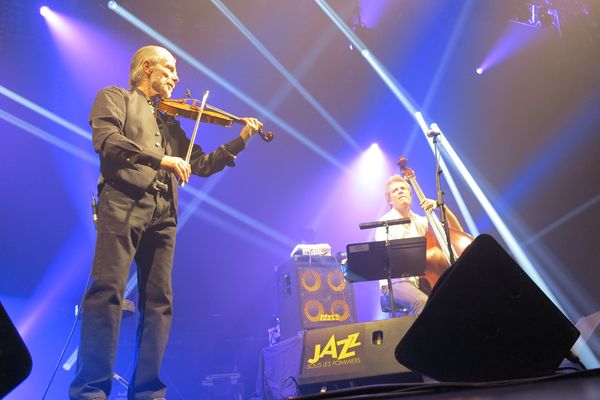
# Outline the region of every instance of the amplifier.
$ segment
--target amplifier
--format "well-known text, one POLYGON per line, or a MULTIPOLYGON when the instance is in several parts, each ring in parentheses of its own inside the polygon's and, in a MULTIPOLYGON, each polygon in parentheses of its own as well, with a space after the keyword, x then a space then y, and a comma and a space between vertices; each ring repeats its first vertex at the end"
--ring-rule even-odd
POLYGON ((353 291, 348 284, 336 259, 331 256, 321 256, 297 255, 276 267, 278 310, 281 328, 281 339, 285 339, 296 335, 303 330, 353 323, 356 321, 353 291))

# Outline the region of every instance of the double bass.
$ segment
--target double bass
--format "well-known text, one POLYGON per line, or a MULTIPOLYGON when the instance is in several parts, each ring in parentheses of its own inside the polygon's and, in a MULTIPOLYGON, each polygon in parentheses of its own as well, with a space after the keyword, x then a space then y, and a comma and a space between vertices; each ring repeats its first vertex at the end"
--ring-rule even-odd
MULTIPOLYGON (((432 209, 425 211, 425 215, 428 221, 428 229, 426 235, 426 264, 425 277, 433 289, 442 273, 451 265, 453 258, 460 256, 466 247, 473 241, 473 237, 461 230, 450 227, 448 227, 452 254, 448 245, 448 239, 444 227, 432 209)), ((410 183, 420 203, 427 199, 417 181, 413 170, 407 166, 408 161, 405 157, 401 157, 397 163, 401 170, 403 177, 410 183)))

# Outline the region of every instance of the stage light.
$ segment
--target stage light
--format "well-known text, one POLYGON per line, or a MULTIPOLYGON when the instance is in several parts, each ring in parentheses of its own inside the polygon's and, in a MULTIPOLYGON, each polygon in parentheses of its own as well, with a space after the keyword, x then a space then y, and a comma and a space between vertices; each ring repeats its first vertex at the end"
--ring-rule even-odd
POLYGON ((361 184, 370 186, 373 181, 376 180, 382 179, 385 169, 385 158, 382 151, 377 143, 373 143, 362 155, 358 164, 357 175, 361 184))
POLYGON ((116 1, 112 0, 110 1, 108 1, 107 5, 109 9, 113 10, 117 8, 118 5, 116 1))
POLYGON ((548 0, 540 1, 542 0, 538 0, 534 1, 528 1, 519 5, 514 13, 514 18, 510 21, 536 28, 542 27, 546 28, 554 26, 560 30, 560 22, 558 13, 552 4, 552 1, 548 0))
POLYGON ((51 11, 48 6, 44 6, 40 7, 40 14, 45 17, 48 17, 51 12, 51 11))
POLYGON ((476 69, 476 73, 480 75, 483 73, 483 69, 480 67, 476 69))

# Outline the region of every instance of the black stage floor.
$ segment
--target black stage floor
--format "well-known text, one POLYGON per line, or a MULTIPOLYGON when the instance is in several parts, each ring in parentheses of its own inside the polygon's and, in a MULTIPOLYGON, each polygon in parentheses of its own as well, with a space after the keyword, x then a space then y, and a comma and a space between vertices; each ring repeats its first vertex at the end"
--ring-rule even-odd
POLYGON ((502 400, 507 399, 516 400, 533 399, 556 400, 570 399, 585 400, 600 400, 600 369, 593 370, 563 373, 547 377, 489 383, 455 383, 451 384, 437 383, 409 384, 391 384, 366 386, 295 397, 295 399, 310 400, 340 399, 402 399, 413 398, 421 400, 433 399, 456 400, 502 400))

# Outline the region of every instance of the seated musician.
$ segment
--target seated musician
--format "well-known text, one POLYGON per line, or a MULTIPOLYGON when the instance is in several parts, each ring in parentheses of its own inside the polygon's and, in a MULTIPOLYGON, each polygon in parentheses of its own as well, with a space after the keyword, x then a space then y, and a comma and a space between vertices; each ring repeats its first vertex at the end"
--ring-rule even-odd
MULTIPOLYGON (((412 192, 409 183, 399 175, 393 175, 387 181, 384 193, 387 202, 392 209, 378 219, 382 221, 403 218, 410 218, 412 222, 405 224, 400 224, 389 226, 387 235, 385 227, 378 227, 375 232, 375 240, 378 241, 399 239, 422 236, 426 235, 428 228, 428 221, 426 217, 414 213, 410 210, 412 199, 412 192)), ((415 315, 420 314, 428 298, 427 294, 419 289, 419 277, 407 277, 409 278, 394 279, 392 282, 394 303, 396 309, 406 308, 410 314, 415 315)), ((462 227, 453 213, 445 205, 446 216, 450 227, 462 231, 462 227)), ((382 309, 389 309, 389 296, 387 284, 381 287, 381 299, 382 309)), ((429 199, 424 199, 421 203, 421 207, 426 211, 431 210, 437 207, 436 201, 429 199)), ((441 253, 439 248, 428 249, 428 261, 434 256, 440 257, 435 252, 441 253)))

